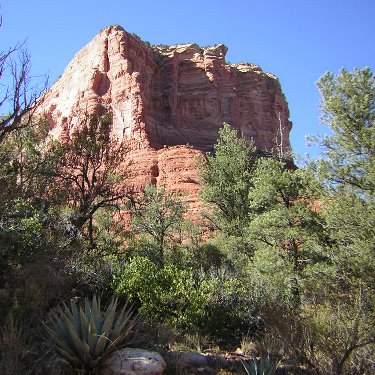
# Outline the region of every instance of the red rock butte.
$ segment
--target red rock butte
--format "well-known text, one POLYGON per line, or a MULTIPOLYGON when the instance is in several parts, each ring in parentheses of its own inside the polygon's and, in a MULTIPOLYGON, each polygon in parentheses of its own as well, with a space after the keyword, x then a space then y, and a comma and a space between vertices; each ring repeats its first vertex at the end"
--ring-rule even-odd
POLYGON ((111 113, 113 117, 112 134, 126 141, 130 147, 129 158, 133 161, 130 168, 129 184, 139 191, 150 182, 184 194, 191 212, 197 211, 200 206, 198 195, 199 188, 197 168, 195 158, 212 149, 218 138, 218 130, 225 121, 238 130, 238 135, 246 139, 253 139, 258 149, 274 152, 281 143, 285 152, 290 151, 289 134, 291 127, 288 106, 277 78, 271 74, 263 72, 257 65, 245 63, 230 64, 225 61, 227 49, 223 44, 202 48, 195 44, 181 44, 169 46, 152 46, 135 35, 127 33, 121 26, 110 26, 102 31, 73 58, 60 78, 45 95, 39 111, 48 117, 54 137, 69 139, 82 113, 111 113))

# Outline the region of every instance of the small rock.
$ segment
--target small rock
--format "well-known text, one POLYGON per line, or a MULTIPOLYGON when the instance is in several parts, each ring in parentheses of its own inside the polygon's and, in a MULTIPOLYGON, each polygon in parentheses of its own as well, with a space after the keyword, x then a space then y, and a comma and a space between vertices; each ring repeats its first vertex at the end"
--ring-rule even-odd
POLYGON ((194 352, 178 352, 178 355, 181 362, 182 366, 187 367, 194 367, 198 368, 201 367, 203 368, 207 366, 207 357, 204 355, 200 353, 194 352))
POLYGON ((166 363, 159 353, 133 348, 126 348, 121 350, 120 350, 113 353, 105 360, 102 366, 101 375, 161 375, 166 367, 166 363))
POLYGON ((59 357, 56 357, 55 359, 46 364, 44 368, 42 369, 41 374, 46 375, 75 375, 76 373, 75 371, 70 364, 63 359, 59 357))

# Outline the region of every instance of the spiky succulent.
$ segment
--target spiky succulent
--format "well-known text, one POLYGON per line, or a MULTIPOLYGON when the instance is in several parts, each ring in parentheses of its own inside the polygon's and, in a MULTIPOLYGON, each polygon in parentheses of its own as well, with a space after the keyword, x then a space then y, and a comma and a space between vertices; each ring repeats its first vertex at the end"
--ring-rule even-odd
POLYGON ((133 308, 127 304, 117 313, 117 298, 113 298, 105 309, 101 310, 101 301, 99 297, 93 296, 92 300, 85 298, 83 306, 74 301, 70 301, 70 307, 65 303, 50 314, 50 321, 45 325, 45 329, 53 343, 56 351, 76 369, 87 370, 93 369, 97 366, 99 361, 109 354, 113 350, 127 337, 134 327, 136 320, 133 308))
POLYGON ((251 361, 252 362, 244 362, 243 360, 242 365, 244 370, 244 374, 249 375, 275 375, 278 364, 277 361, 276 361, 267 354, 268 355, 264 355, 259 359, 258 359, 254 357, 251 361))

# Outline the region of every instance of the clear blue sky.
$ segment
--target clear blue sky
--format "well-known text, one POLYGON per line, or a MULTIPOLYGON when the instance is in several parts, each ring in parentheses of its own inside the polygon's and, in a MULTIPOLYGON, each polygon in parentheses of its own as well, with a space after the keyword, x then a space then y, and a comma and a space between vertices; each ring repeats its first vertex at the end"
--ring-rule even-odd
POLYGON ((369 66, 375 71, 375 0, 201 0, 172 1, 142 0, 90 0, 0 0, 3 23, 0 33, 0 50, 26 39, 32 60, 32 71, 33 75, 49 74, 51 84, 59 77, 76 52, 91 40, 102 28, 117 23, 126 30, 134 33, 153 44, 170 44, 194 42, 204 46, 224 42, 229 48, 227 59, 232 63, 244 61, 257 64, 265 71, 275 74, 279 79, 289 104, 293 126, 291 134, 292 147, 296 153, 302 155, 309 152, 316 156, 316 151, 306 148, 305 134, 325 133, 326 129, 320 125, 318 106, 319 94, 315 84, 319 77, 326 71, 338 72, 343 67, 351 70, 355 67, 369 66))

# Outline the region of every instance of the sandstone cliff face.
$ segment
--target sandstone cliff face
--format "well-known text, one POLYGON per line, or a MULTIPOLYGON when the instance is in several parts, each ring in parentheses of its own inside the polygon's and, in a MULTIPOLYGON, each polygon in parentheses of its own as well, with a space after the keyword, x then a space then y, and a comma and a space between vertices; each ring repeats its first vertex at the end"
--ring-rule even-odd
POLYGON ((118 26, 112 26, 103 30, 73 58, 62 76, 46 94, 40 112, 45 114, 51 123, 52 134, 67 141, 78 122, 78 118, 82 112, 111 112, 113 116, 113 134, 129 143, 131 147, 133 186, 140 188, 151 181, 170 189, 184 192, 189 198, 191 208, 196 208, 198 191, 197 174, 194 158, 211 149, 216 141, 218 130, 226 121, 236 128, 241 136, 247 139, 253 138, 258 149, 271 151, 282 142, 284 151, 290 151, 289 134, 291 126, 287 104, 277 79, 270 74, 265 73, 257 66, 249 64, 229 64, 225 62, 226 47, 222 45, 205 48, 192 44, 169 46, 149 46, 134 35, 130 35, 118 26))

